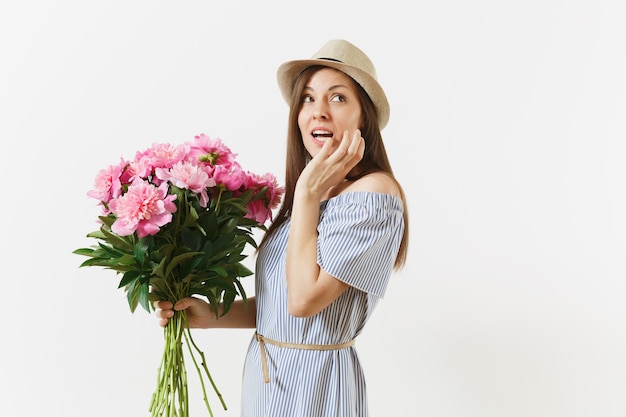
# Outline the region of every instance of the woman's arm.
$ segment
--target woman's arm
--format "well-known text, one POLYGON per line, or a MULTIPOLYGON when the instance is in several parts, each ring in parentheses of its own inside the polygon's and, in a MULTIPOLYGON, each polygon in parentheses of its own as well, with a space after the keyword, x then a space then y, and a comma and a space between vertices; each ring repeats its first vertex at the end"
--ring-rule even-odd
POLYGON ((347 289, 348 285, 323 271, 317 263, 317 226, 319 218, 319 197, 314 194, 304 191, 296 193, 293 206, 287 250, 287 260, 286 264, 288 292, 288 312, 297 317, 306 317, 316 314, 337 298, 347 289))
MULTIPOLYGON (((199 298, 189 297, 179 300, 175 305, 168 301, 158 301, 154 303, 156 310, 156 316, 160 319, 159 324, 164 327, 168 324, 169 319, 174 315, 174 311, 180 311, 185 310, 187 314, 187 318, 190 328, 256 328, 256 301, 255 297, 248 297, 246 306, 243 300, 237 300, 232 304, 230 309, 226 315, 216 318, 215 314, 207 302, 199 298)), ((218 310, 220 315, 223 313, 223 305, 220 305, 218 310)))
POLYGON ((294 196, 286 255, 286 268, 288 292, 288 309, 290 314, 299 317, 315 315, 342 294, 350 286, 322 270, 317 263, 317 231, 320 199, 333 187, 343 182, 347 174, 358 162, 362 157, 364 149, 364 142, 359 130, 350 135, 346 131, 338 147, 333 151, 334 144, 329 140, 303 171, 297 183, 294 196))

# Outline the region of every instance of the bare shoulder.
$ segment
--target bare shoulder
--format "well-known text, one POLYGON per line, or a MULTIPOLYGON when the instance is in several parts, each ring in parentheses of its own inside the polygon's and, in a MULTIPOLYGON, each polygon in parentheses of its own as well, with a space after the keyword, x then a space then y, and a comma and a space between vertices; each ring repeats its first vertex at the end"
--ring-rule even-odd
POLYGON ((397 183, 392 176, 381 172, 375 172, 367 175, 353 182, 342 191, 345 192, 350 192, 361 191, 383 193, 400 197, 401 195, 400 190, 397 183))

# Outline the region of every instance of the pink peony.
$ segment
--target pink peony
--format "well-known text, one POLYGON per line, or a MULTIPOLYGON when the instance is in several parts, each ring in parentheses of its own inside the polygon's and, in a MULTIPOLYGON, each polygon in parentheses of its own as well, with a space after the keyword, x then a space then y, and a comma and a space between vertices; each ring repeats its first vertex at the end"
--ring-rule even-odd
POLYGON ((194 137, 194 141, 186 143, 189 147, 189 160, 192 162, 197 163, 198 161, 208 163, 212 165, 221 165, 227 168, 229 168, 236 163, 236 156, 219 138, 213 139, 203 133, 194 137))
POLYGON ((266 193, 263 199, 253 201, 247 205, 248 213, 246 217, 256 220, 258 223, 263 224, 272 218, 272 210, 278 206, 284 193, 284 188, 279 187, 275 176, 271 172, 261 176, 251 172, 247 172, 247 180, 243 187, 246 189, 254 189, 257 191, 264 187, 268 187, 266 193))
POLYGON ((139 178, 145 179, 152 175, 156 168, 168 169, 177 163, 185 159, 189 150, 189 145, 182 145, 176 146, 165 143, 162 144, 156 143, 149 148, 142 152, 137 152, 134 159, 131 164, 131 170, 139 178))
POLYGON ((260 224, 263 224, 267 221, 271 219, 272 212, 266 205, 265 200, 256 200, 249 203, 246 207, 248 212, 245 217, 254 220, 260 224))
POLYGON ((123 158, 118 165, 112 165, 99 171, 94 182, 94 188, 87 193, 88 196, 98 200, 106 204, 108 204, 111 199, 119 197, 122 193, 122 184, 121 180, 124 170, 128 163, 123 158))
POLYGON ((229 167, 219 165, 215 167, 213 174, 213 178, 215 179, 216 183, 222 185, 227 189, 231 191, 237 191, 245 184, 247 180, 247 176, 245 171, 241 169, 238 163, 235 163, 229 167))
POLYGON ((215 179, 209 177, 202 167, 194 165, 192 163, 180 161, 174 165, 171 169, 167 170, 159 168, 156 169, 155 173, 158 178, 164 181, 168 181, 175 186, 182 189, 188 189, 200 195, 200 203, 202 207, 206 207, 208 203, 208 198, 207 187, 214 187, 216 183, 215 179))
POLYGON ((142 180, 136 179, 129 187, 127 192, 119 198, 111 200, 109 205, 110 211, 118 217, 111 227, 112 231, 121 236, 131 235, 135 230, 139 238, 155 234, 165 225, 171 221, 173 212, 177 210, 176 206, 173 202, 177 196, 167 194, 168 188, 167 182, 158 187, 142 180))
POLYGON ((267 186, 268 188, 265 200, 269 208, 272 209, 277 208, 285 191, 283 187, 280 187, 276 178, 273 174, 267 173, 263 175, 259 175, 248 171, 247 175, 248 181, 245 185, 245 188, 253 188, 260 189, 267 186))

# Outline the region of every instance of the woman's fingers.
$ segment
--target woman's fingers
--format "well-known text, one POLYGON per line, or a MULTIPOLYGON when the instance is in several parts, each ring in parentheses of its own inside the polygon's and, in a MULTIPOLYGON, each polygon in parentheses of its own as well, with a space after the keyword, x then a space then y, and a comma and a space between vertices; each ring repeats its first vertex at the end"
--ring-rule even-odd
POLYGON ((157 310, 155 311, 155 315, 159 318, 169 319, 170 318, 174 315, 174 311, 170 309, 166 309, 168 310, 157 310))
POLYGON ((345 131, 338 149, 331 156, 337 158, 337 162, 343 165, 348 171, 354 167, 362 158, 364 151, 364 140, 361 135, 361 131, 357 129, 350 135, 348 131, 345 131))
POLYGON ((357 129, 353 134, 348 151, 348 155, 352 155, 353 166, 357 164, 362 158, 364 153, 365 143, 364 139, 361 135, 361 131, 357 129))
POLYGON ((161 327, 165 327, 168 323, 170 318, 174 316, 174 309, 178 310, 186 308, 184 304, 181 306, 179 301, 176 306, 171 302, 163 300, 154 301, 153 305, 155 309, 155 313, 156 317, 160 319, 158 323, 161 327))
POLYGON ((178 301, 174 304, 172 302, 163 300, 155 301, 153 304, 155 310, 170 311, 174 310, 178 311, 187 309, 193 305, 194 299, 190 297, 186 297, 178 301))
POLYGON ((365 145, 359 129, 353 132, 345 131, 340 138, 330 139, 323 145, 320 151, 307 166, 301 175, 298 181, 301 184, 311 190, 317 190, 321 194, 333 186, 343 181, 350 170, 354 168, 362 158, 365 145))
POLYGON ((158 323, 162 327, 166 327, 170 319, 174 314, 173 309, 172 311, 173 306, 171 302, 165 301, 157 301, 153 303, 155 309, 155 313, 156 317, 160 319, 158 323))
POLYGON ((173 308, 173 304, 171 302, 163 300, 153 301, 153 305, 156 311, 157 310, 169 310, 173 308))
POLYGON ((186 297, 178 301, 174 304, 173 309, 177 311, 185 310, 191 307, 196 303, 198 302, 198 299, 190 297, 186 297))
POLYGON ((338 141, 338 144, 335 150, 331 152, 331 145, 329 145, 327 141, 322 148, 324 152, 324 157, 327 156, 328 162, 344 164, 351 162, 356 158, 358 162, 362 157, 364 149, 364 141, 361 136, 361 132, 357 129, 351 134, 346 130, 338 141))
POLYGON ((160 319, 159 323, 163 328, 169 323, 169 319, 173 317, 176 311, 188 310, 188 318, 191 319, 201 313, 202 301, 192 297, 186 297, 174 303, 162 300, 153 302, 156 317, 160 319))

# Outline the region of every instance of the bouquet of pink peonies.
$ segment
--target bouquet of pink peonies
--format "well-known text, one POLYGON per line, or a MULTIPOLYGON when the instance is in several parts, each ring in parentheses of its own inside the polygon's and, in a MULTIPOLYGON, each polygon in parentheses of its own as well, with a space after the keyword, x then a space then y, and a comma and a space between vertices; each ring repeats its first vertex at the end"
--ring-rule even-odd
MULTIPOLYGON (((140 305, 150 313, 155 298, 175 302, 185 297, 194 295, 205 296, 217 317, 219 303, 223 305, 222 315, 226 314, 237 296, 247 299, 239 278, 253 274, 242 262, 248 256, 243 252, 247 245, 257 247, 252 235, 255 228, 264 230, 284 192, 272 174, 258 175, 242 169, 233 152, 218 139, 213 139, 203 134, 181 145, 156 144, 137 154, 131 162, 121 159, 120 163, 100 170, 96 178, 94 187, 87 195, 98 200, 103 210, 99 218, 100 229, 86 235, 99 241, 93 247, 76 249, 74 253, 89 257, 81 266, 97 266, 113 270, 122 275, 118 288, 124 288, 132 313, 140 305)), ((187 324, 185 311, 177 312, 164 329, 165 347, 158 371, 158 383, 149 407, 152 416, 188 416, 188 394, 183 345, 187 347, 199 376, 207 409, 213 415, 206 395, 204 375, 209 379, 225 410, 225 404, 208 370, 203 353, 194 342, 187 324)))

